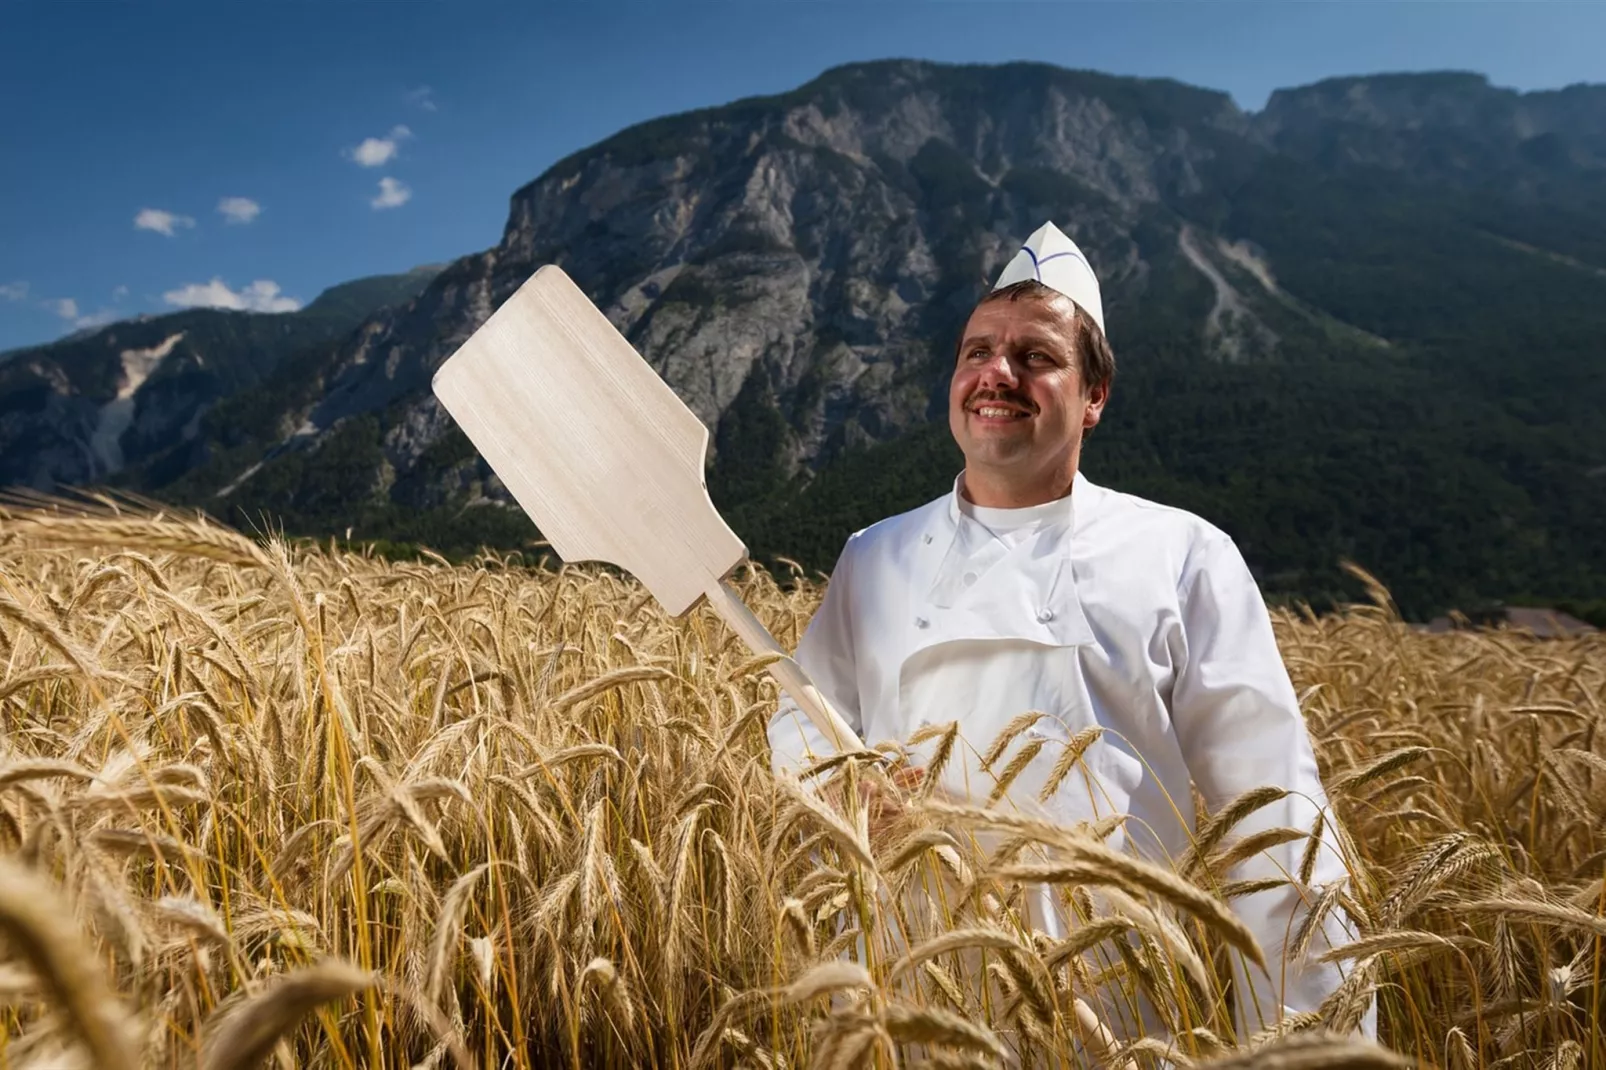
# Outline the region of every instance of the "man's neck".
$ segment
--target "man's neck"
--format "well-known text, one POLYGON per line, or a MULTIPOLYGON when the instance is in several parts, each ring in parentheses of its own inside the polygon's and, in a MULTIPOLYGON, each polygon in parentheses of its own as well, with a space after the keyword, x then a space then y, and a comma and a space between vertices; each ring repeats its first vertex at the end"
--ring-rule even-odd
POLYGON ((1025 508, 1042 504, 1062 498, 1071 493, 1076 472, 1074 466, 1068 474, 1061 474, 1051 479, 1040 479, 1025 483, 989 478, 989 473, 966 467, 960 485, 961 494, 972 504, 985 508, 1025 508))

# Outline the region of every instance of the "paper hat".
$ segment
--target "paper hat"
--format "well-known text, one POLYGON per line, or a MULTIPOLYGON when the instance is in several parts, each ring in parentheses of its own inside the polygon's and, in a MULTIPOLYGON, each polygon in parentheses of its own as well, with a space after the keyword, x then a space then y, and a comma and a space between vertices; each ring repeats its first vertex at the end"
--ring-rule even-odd
POLYGON ((1032 234, 1018 253, 1004 268, 994 286, 994 290, 1025 280, 1036 280, 1065 295, 1089 315, 1103 333, 1104 321, 1098 281, 1088 261, 1076 244, 1049 221, 1032 234))

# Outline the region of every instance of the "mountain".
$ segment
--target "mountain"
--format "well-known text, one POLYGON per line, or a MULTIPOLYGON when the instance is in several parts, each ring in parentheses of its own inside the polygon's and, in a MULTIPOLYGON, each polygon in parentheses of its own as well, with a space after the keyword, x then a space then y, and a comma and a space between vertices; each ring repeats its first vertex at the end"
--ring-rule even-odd
POLYGON ((1449 72, 1430 75, 1413 74, 1339 78, 1274 93, 1255 122, 1256 133, 1280 150, 1313 159, 1332 169, 1362 164, 1414 172, 1417 177, 1500 193, 1514 190, 1567 201, 1592 190, 1600 168, 1606 165, 1606 86, 1576 85, 1560 90, 1523 93, 1494 87, 1480 74, 1449 72))
POLYGON ((197 308, 156 317, 143 317, 76 334, 54 343, 0 353, 0 484, 47 490, 59 485, 103 483, 116 478, 133 485, 162 484, 193 465, 201 416, 217 399, 251 388, 291 355, 332 345, 372 314, 421 293, 440 268, 422 266, 404 274, 359 279, 330 288, 298 312, 273 314, 197 308))
POLYGON ((1090 478, 1200 512, 1237 538, 1269 596, 1326 604, 1359 591, 1338 563, 1349 557, 1377 573, 1412 616, 1504 599, 1606 608, 1606 380, 1598 340, 1606 326, 1606 90, 1595 86, 1521 95, 1457 73, 1343 79, 1279 92, 1255 115, 1210 89, 1026 64, 986 67, 891 61, 841 67, 792 92, 645 122, 565 159, 513 195, 501 242, 447 266, 416 298, 375 315, 334 344, 307 348, 203 413, 181 465, 139 471, 128 485, 249 523, 276 518, 291 530, 428 544, 449 551, 526 543, 536 535, 427 391, 430 372, 542 263, 560 263, 714 432, 708 483, 717 504, 758 556, 828 569, 848 531, 943 492, 960 465, 942 416, 955 336, 972 304, 1024 236, 1051 217, 1079 241, 1100 274, 1118 369, 1112 403, 1083 457, 1090 478))

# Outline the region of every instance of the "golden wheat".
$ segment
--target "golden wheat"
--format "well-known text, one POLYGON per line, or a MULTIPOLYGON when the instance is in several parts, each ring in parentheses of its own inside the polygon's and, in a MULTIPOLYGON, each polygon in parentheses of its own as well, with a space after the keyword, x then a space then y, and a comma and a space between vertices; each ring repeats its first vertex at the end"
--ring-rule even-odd
MULTIPOLYGON (((1235 830, 1278 792, 1254 791, 1201 818, 1193 850, 1167 870, 1104 847, 1114 822, 1066 829, 1036 817, 938 801, 929 775, 890 828, 871 832, 858 785, 896 790, 876 749, 825 762, 801 783, 771 775, 763 729, 777 696, 757 659, 707 610, 669 620, 637 585, 603 569, 549 568, 490 553, 463 567, 267 541, 106 500, 85 509, 24 502, 0 516, 0 861, 7 930, 0 947, 1 1067, 89 1056, 108 1066, 234 1066, 272 1053, 308 1067, 509 1066, 1157 1065, 1378 1066, 1606 1066, 1606 740, 1606 638, 1538 641, 1513 632, 1422 635, 1399 622, 1380 585, 1371 604, 1328 616, 1278 611, 1274 619, 1346 837, 1350 886, 1323 888, 1290 943, 1309 944, 1322 911, 1342 907, 1358 925, 1357 941, 1322 954, 1355 967, 1328 1005, 1253 1037, 1234 1034, 1228 958, 1259 953, 1225 904, 1283 882, 1225 880, 1234 865, 1312 829, 1235 830), (1049 883, 1075 926, 1058 941, 1032 929, 1022 889, 1049 883), (1376 1000, 1384 1051, 1335 1037, 1376 1000)), ((795 646, 821 590, 749 568, 736 585, 783 644, 795 646)), ((1034 751, 1009 748, 1038 715, 1024 714, 984 753, 1001 797, 1034 751)), ((1058 752, 1050 784, 1069 775, 1098 734, 1092 729, 1058 752)), ((955 725, 923 732, 938 770, 953 754, 955 725)))

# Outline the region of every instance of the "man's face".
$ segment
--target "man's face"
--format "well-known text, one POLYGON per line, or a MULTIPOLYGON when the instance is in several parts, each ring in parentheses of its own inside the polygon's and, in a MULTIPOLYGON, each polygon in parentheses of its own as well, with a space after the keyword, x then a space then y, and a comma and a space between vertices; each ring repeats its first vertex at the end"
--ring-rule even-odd
POLYGON ((1067 297, 1057 294, 1044 298, 1001 299, 979 305, 966 323, 950 388, 950 429, 966 458, 967 470, 979 470, 1017 485, 1067 478, 1074 469, 1083 430, 1097 424, 1108 392, 1105 386, 1085 393, 1075 347, 1075 306, 1067 297))

